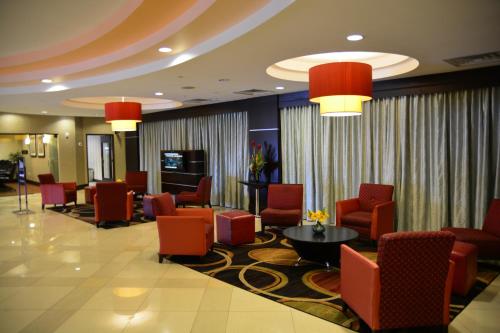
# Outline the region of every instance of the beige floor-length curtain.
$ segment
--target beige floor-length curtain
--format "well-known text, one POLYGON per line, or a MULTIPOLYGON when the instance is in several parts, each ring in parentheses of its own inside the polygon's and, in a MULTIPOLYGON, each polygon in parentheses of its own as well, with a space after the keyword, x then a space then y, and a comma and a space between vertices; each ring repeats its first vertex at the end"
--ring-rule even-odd
POLYGON ((362 116, 340 118, 319 116, 318 106, 290 107, 281 110, 281 130, 284 183, 303 183, 305 191, 305 209, 329 208, 334 222, 335 201, 357 196, 359 184, 363 182, 393 184, 395 188, 397 230, 438 230, 443 226, 473 227, 481 229, 489 201, 494 197, 500 197, 500 87, 378 99, 365 104, 362 116))
POLYGON ((160 164, 160 150, 192 150, 201 149, 205 150, 208 168, 207 173, 212 176, 212 187, 211 204, 216 205, 244 209, 248 208, 248 196, 245 188, 239 184, 238 180, 246 179, 248 166, 248 128, 246 112, 233 113, 144 123, 139 125, 139 138, 140 164, 141 170, 148 170, 148 188, 154 193, 161 193, 160 164))

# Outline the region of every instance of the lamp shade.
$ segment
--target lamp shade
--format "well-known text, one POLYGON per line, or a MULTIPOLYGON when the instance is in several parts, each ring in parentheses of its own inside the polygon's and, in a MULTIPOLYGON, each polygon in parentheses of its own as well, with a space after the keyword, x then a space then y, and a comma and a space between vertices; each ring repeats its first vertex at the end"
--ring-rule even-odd
POLYGON ((348 62, 337 62, 324 64, 312 67, 309 71, 309 98, 311 102, 320 103, 320 114, 323 116, 343 116, 360 115, 362 111, 362 102, 367 101, 372 99, 372 67, 366 63, 348 62))
POLYGON ((111 123, 112 129, 114 131, 136 131, 136 123, 141 122, 142 120, 142 107, 140 103, 134 102, 111 102, 105 104, 105 120, 107 123, 111 123))

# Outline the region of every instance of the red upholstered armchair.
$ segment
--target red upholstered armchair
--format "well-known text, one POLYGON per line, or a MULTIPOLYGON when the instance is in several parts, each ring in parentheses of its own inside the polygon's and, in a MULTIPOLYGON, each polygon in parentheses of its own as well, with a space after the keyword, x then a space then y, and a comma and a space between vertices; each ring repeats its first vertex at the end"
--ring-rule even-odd
POLYGON ((485 259, 500 259, 500 199, 493 199, 490 205, 489 209, 485 218, 482 230, 465 228, 443 228, 442 230, 449 231, 456 235, 457 240, 468 243, 471 243, 477 246, 478 250, 478 257, 485 259))
POLYGON ((214 238, 213 209, 209 208, 176 208, 172 197, 169 193, 165 193, 152 199, 153 210, 157 217, 157 225, 158 229, 160 246, 159 253, 159 262, 162 263, 163 259, 168 255, 191 255, 204 256, 209 250, 213 248, 214 238))
POLYGON ((54 178, 52 174, 39 174, 38 177, 40 185, 40 189, 42 197, 42 209, 44 209, 46 204, 55 204, 53 205, 61 204, 64 206, 70 202, 74 202, 75 206, 77 203, 77 186, 75 182, 56 183, 54 178))
POLYGON ((98 228, 101 221, 130 221, 133 214, 133 193, 127 189, 127 183, 111 182, 101 182, 96 184, 96 193, 94 197, 95 223, 98 228))
POLYGON ((336 202, 336 225, 350 228, 359 232, 361 238, 376 240, 383 234, 393 232, 394 209, 395 203, 392 199, 394 187, 392 185, 372 184, 360 184, 359 197, 351 199, 336 202))
POLYGON ((148 172, 146 171, 126 171, 125 181, 128 186, 128 190, 132 191, 136 194, 140 194, 143 195, 147 193, 147 182, 148 172))
POLYGON ((264 231, 266 226, 272 225, 279 226, 295 226, 302 223, 303 211, 303 184, 270 184, 268 188, 267 208, 261 211, 261 221, 262 231, 264 231))
POLYGON ((196 192, 192 192, 184 191, 177 194, 175 198, 176 206, 184 205, 184 208, 186 204, 195 205, 201 205, 203 208, 205 204, 208 204, 210 208, 212 207, 210 202, 211 194, 211 188, 212 176, 205 176, 207 177, 202 177, 198 185, 196 192))
POLYGON ((379 241, 377 263, 371 261, 346 245, 341 245, 341 295, 344 302, 361 317, 372 330, 379 330, 418 327, 445 326, 449 323, 449 305, 453 279, 454 263, 449 260, 455 238, 451 232, 399 232, 382 235, 379 241))

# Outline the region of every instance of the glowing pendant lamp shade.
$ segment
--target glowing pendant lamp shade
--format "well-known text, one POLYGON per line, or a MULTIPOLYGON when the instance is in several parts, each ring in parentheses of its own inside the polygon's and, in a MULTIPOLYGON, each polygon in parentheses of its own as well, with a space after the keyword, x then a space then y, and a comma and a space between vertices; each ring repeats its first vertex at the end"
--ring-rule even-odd
POLYGON ((320 103, 320 114, 323 116, 347 116, 360 115, 362 111, 362 102, 367 101, 372 99, 372 67, 366 63, 348 62, 337 62, 324 64, 312 67, 309 71, 309 98, 311 102, 320 103))
POLYGON ((134 102, 111 102, 105 104, 105 120, 107 123, 111 123, 112 131, 136 131, 136 123, 141 122, 142 120, 142 113, 141 115, 142 108, 140 103, 134 102))

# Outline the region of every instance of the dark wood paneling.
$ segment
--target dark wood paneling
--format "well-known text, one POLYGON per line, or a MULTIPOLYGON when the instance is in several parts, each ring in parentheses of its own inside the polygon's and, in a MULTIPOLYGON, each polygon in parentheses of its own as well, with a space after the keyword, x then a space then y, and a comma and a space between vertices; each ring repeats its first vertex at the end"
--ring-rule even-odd
POLYGON ((126 171, 140 171, 140 163, 139 144, 138 131, 133 132, 125 132, 125 143, 126 165, 126 171))
POLYGON ((204 150, 192 150, 188 151, 174 150, 160 150, 162 169, 161 174, 162 192, 168 192, 174 194, 176 194, 182 191, 196 191, 199 182, 206 172, 205 161, 205 154, 204 150), (167 170, 163 169, 164 161, 164 152, 175 152, 181 154, 184 160, 184 171, 179 171, 167 170))

